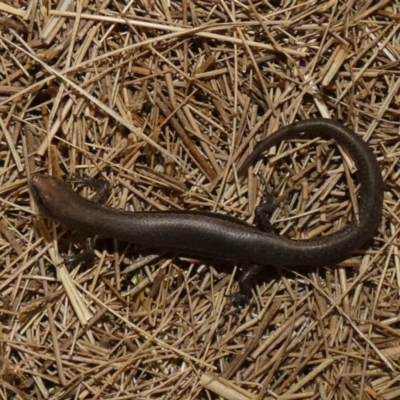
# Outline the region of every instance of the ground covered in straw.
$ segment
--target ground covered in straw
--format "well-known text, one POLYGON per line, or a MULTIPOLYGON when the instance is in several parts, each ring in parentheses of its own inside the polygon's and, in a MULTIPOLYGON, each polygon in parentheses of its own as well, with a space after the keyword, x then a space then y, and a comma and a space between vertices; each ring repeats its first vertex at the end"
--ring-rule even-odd
MULTIPOLYGON (((78 2, 72 0, 49 2, 0 1, 0 339, 0 398, 11 399, 400 399, 400 264, 398 256, 399 210, 399 112, 400 6, 392 1, 188 1, 78 2), (62 262, 64 253, 79 253, 85 240, 61 225, 40 218, 28 188, 29 177, 36 173, 48 173, 66 179, 84 174, 112 182, 107 205, 128 210, 206 210, 234 216, 253 224, 254 207, 261 202, 263 182, 279 201, 272 218, 276 232, 296 240, 328 234, 356 218, 358 184, 352 159, 332 141, 297 139, 272 148, 268 159, 244 176, 238 176, 237 167, 258 141, 290 122, 323 116, 341 120, 369 143, 379 161, 386 184, 382 223, 373 240, 340 265, 290 271, 269 265, 248 306, 235 310, 227 297, 238 289, 232 271, 246 266, 187 258, 168 252, 158 253, 123 242, 97 239, 95 262, 67 268, 62 262)), ((81 194, 92 197, 93 191, 84 189, 81 194)))

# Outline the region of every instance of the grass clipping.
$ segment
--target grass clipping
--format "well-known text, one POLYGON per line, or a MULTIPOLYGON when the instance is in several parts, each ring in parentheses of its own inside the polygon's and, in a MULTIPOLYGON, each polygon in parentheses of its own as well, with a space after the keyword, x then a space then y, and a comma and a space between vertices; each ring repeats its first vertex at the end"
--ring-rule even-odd
MULTIPOLYGON (((399 318, 400 266, 398 255, 399 97, 399 6, 390 1, 182 2, 144 1, 130 3, 61 1, 46 7, 39 2, 0 3, 0 160, 0 339, 0 397, 11 399, 202 399, 210 398, 237 399, 400 399, 400 339, 399 318), (236 290, 232 265, 188 259, 172 253, 155 254, 123 242, 97 240, 95 263, 66 269, 62 253, 77 254, 83 241, 62 226, 38 217, 26 184, 33 173, 47 173, 64 178, 82 174, 109 179, 112 188, 106 204, 128 210, 206 210, 234 216, 252 223, 254 207, 260 203, 263 180, 251 172, 244 179, 235 175, 236 167, 260 139, 290 122, 323 116, 341 120, 363 137, 378 158, 386 184, 383 220, 374 240, 338 266, 302 271, 287 271, 277 266, 266 266, 266 278, 255 289, 250 305, 235 311, 226 296, 236 290)), ((298 240, 331 233, 356 217, 357 181, 351 158, 331 141, 298 139, 271 149, 268 160, 255 168, 279 202, 272 219, 277 233, 298 240)))

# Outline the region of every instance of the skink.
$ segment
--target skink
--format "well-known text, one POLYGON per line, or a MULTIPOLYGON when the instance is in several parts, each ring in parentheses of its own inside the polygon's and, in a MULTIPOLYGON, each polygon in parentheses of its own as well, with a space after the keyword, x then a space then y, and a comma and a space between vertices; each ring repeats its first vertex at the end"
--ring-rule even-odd
POLYGON ((334 139, 346 148, 356 164, 358 171, 360 185, 359 200, 359 223, 352 222, 345 227, 330 235, 304 240, 293 240, 268 232, 264 232, 238 219, 216 213, 195 211, 129 212, 112 208, 92 202, 80 196, 65 182, 50 176, 40 175, 33 176, 30 183, 30 188, 41 212, 47 217, 60 222, 87 235, 99 235, 103 237, 110 237, 150 248, 166 249, 186 254, 221 260, 241 261, 262 264, 274 264, 286 266, 320 266, 339 262, 349 257, 354 250, 373 238, 381 220, 383 197, 383 182, 380 168, 376 158, 366 143, 351 130, 340 123, 329 119, 311 119, 286 126, 259 143, 240 169, 243 171, 256 161, 266 149, 284 140, 297 137, 304 133, 308 136, 334 139))

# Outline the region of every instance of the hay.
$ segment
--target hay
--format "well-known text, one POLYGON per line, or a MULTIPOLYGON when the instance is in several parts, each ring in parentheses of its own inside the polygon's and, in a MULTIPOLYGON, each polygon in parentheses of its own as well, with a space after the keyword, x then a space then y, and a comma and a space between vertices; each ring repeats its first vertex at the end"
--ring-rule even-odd
MULTIPOLYGON (((1 331, 0 396, 9 399, 204 399, 213 397, 243 399, 400 399, 399 367, 400 347, 399 313, 400 265, 398 256, 399 96, 399 6, 390 1, 268 2, 149 2, 145 0, 130 3, 65 1, 58 4, 0 2, 0 131, 2 167, 0 178, 0 277, 1 331), (261 180, 250 172, 246 180, 236 176, 236 167, 258 140, 292 121, 323 116, 340 119, 364 137, 378 158, 386 184, 383 222, 373 242, 337 267, 293 272, 267 267, 274 274, 256 288, 250 306, 234 311, 225 295, 236 291, 236 283, 212 262, 193 260, 169 253, 154 255, 124 243, 98 240, 95 264, 68 269, 62 263, 62 253, 77 253, 82 243, 61 225, 38 219, 26 184, 33 173, 48 173, 65 178, 80 173, 111 180, 112 188, 107 205, 134 210, 201 209, 232 215, 252 223, 254 207, 261 201, 261 180)), ((280 207, 272 217, 277 232, 293 238, 304 238, 332 232, 355 217, 357 180, 352 181, 352 160, 332 142, 296 140, 273 148, 268 164, 254 168, 266 177, 268 189, 277 195, 280 207)))

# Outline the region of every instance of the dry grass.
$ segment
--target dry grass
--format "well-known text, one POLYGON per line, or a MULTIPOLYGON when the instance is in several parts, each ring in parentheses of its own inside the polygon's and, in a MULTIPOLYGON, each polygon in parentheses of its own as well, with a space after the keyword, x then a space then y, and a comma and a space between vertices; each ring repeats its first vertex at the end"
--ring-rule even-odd
MULTIPOLYGON (((6 399, 287 399, 400 399, 400 330, 399 321, 400 265, 398 256, 399 208, 399 30, 400 6, 391 1, 312 1, 258 2, 192 1, 175 2, 142 0, 125 5, 115 2, 89 2, 84 6, 71 0, 48 5, 37 1, 0 3, 0 138, 1 142, 0 261, 1 346, 0 397, 6 399), (256 141, 291 121, 326 116, 344 121, 366 139, 379 159, 386 185, 384 216, 375 240, 340 266, 293 273, 280 270, 258 287, 249 306, 235 312, 224 295, 235 289, 235 283, 210 262, 188 260, 169 253, 154 256, 123 243, 98 241, 95 265, 68 270, 60 264, 63 252, 77 252, 81 244, 72 233, 59 225, 38 219, 26 185, 31 174, 39 172, 65 177, 82 173, 111 180, 112 186, 108 205, 135 210, 194 209, 212 210, 252 221, 251 214, 260 200, 260 180, 252 175, 240 180, 233 172, 240 159, 251 150, 256 141)), ((348 179, 352 166, 335 145, 318 140, 304 146, 303 140, 285 144, 274 150, 279 156, 263 168, 270 189, 279 195, 280 207, 274 217, 276 230, 285 235, 299 238, 327 233, 352 218, 354 184, 348 179)))

